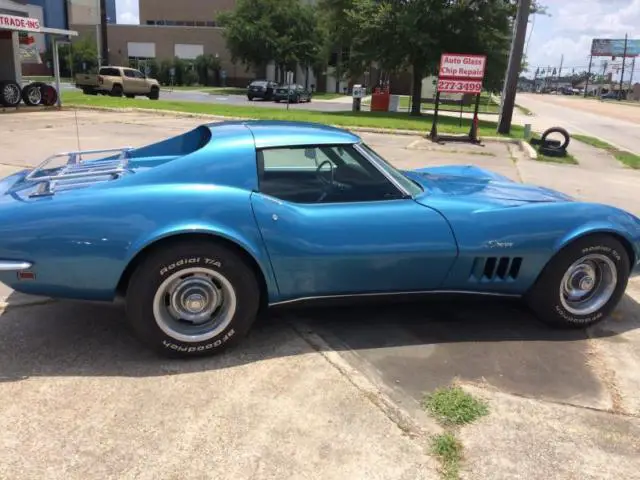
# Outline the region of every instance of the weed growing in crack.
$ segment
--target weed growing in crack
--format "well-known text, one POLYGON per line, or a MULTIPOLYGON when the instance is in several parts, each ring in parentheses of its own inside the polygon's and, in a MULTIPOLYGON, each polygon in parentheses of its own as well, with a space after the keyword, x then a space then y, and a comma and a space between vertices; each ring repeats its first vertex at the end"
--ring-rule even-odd
POLYGON ((462 457, 462 445, 453 433, 447 432, 433 437, 431 447, 432 453, 439 458, 441 465, 441 473, 444 480, 454 480, 459 478, 459 470, 462 457))
POLYGON ((445 432, 433 437, 431 447, 432 454, 438 458, 441 465, 441 473, 444 480, 455 480, 459 478, 459 473, 462 456, 463 446, 456 436, 455 429, 460 426, 469 424, 483 416, 488 415, 489 411, 487 403, 474 397, 458 386, 437 389, 432 393, 425 396, 422 402, 423 408, 434 416, 445 428, 445 432))
POLYGON ((441 388, 426 396, 423 401, 423 407, 432 414, 445 425, 461 425, 468 424, 483 416, 488 415, 488 405, 483 401, 477 399, 460 388, 456 387, 441 388))

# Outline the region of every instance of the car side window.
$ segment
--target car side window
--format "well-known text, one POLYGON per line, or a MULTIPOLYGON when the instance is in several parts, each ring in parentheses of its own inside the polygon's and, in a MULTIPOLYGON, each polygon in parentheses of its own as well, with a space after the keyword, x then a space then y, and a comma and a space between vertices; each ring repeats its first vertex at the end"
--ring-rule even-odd
POLYGON ((135 76, 134 71, 130 70, 124 70, 124 75, 128 78, 135 78, 135 76))
POLYGON ((372 164, 350 145, 335 146, 288 147, 260 149, 257 156, 260 192, 282 200, 297 203, 339 203, 389 200, 402 198, 402 193, 372 164))
POLYGON ((135 78, 142 79, 146 78, 145 77, 143 73, 137 70, 134 70, 133 73, 135 78))

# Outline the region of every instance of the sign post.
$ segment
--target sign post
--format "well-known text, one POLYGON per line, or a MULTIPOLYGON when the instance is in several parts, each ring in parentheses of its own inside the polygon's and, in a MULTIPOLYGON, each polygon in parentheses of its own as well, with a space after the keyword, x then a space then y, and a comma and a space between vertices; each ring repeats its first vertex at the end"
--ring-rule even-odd
POLYGON ((437 130, 438 111, 440 98, 440 93, 451 93, 472 94, 476 95, 475 109, 469 136, 470 141, 474 143, 478 143, 477 133, 479 104, 486 67, 486 55, 464 54, 457 54, 443 53, 441 57, 435 102, 434 114, 432 128, 429 136, 432 141, 437 141, 439 137, 437 130))

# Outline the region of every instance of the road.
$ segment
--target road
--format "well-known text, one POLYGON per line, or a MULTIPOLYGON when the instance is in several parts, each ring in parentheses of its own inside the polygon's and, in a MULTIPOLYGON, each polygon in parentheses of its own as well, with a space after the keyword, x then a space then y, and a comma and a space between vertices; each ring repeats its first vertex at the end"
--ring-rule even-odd
POLYGON ((516 99, 517 104, 532 111, 534 116, 515 115, 514 120, 518 122, 531 123, 534 130, 540 131, 553 126, 560 126, 566 128, 569 132, 594 136, 606 141, 619 148, 640 154, 640 107, 617 104, 613 102, 600 102, 595 100, 576 98, 569 96, 546 95, 519 93, 516 99))

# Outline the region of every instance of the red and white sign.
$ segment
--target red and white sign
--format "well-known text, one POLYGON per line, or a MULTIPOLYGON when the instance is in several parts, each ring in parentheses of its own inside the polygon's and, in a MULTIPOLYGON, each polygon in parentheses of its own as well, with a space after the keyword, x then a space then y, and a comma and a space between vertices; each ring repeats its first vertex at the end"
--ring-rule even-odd
POLYGON ((441 57, 438 84, 438 91, 452 93, 470 93, 477 94, 481 93, 482 87, 482 80, 485 74, 486 62, 486 55, 460 54, 454 54, 444 53, 441 57))
POLYGON ((437 87, 439 92, 454 93, 465 93, 480 94, 482 90, 482 80, 462 80, 438 79, 438 85, 437 87))
POLYGON ((35 32, 40 32, 41 26, 39 20, 35 18, 23 17, 8 15, 4 14, 0 14, 0 29, 4 29, 35 32))

